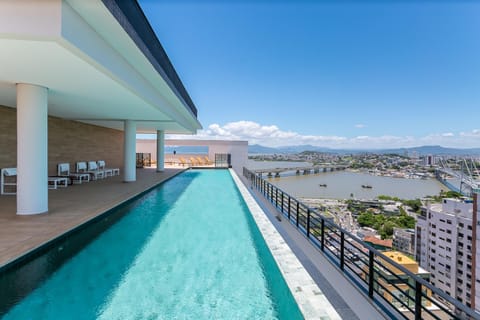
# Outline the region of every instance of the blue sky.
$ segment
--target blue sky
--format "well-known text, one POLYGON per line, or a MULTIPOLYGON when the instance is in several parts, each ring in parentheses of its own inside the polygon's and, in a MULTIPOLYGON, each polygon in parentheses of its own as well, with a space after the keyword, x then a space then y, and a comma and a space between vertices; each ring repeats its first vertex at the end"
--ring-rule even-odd
POLYGON ((152 1, 139 1, 199 111, 199 119, 204 127, 199 136, 212 138, 247 139, 252 143, 274 146, 306 143, 330 147, 365 148, 399 147, 432 144, 459 147, 480 147, 480 2, 466 1, 184 1, 152 1))

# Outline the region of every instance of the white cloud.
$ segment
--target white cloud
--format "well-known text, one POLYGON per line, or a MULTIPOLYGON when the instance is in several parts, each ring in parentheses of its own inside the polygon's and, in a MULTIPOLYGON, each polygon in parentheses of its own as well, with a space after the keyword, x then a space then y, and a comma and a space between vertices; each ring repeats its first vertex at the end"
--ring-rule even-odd
POLYGON ((357 124, 353 127, 361 129, 366 127, 366 125, 362 124, 357 124))
POLYGON ((168 135, 167 138, 174 139, 201 139, 234 140, 247 140, 251 144, 258 144, 271 147, 301 145, 308 144, 318 146, 334 148, 366 148, 370 149, 381 148, 391 148, 410 147, 424 145, 441 145, 447 147, 457 147, 461 148, 480 147, 480 130, 476 129, 469 132, 461 132, 457 134, 450 132, 429 135, 421 137, 405 136, 393 136, 389 135, 377 136, 371 136, 365 135, 353 137, 338 136, 334 135, 329 136, 317 135, 305 135, 292 131, 287 131, 281 130, 277 125, 264 125, 251 121, 239 121, 228 123, 224 125, 214 124, 209 125, 206 129, 199 131, 196 136, 184 135, 168 135))

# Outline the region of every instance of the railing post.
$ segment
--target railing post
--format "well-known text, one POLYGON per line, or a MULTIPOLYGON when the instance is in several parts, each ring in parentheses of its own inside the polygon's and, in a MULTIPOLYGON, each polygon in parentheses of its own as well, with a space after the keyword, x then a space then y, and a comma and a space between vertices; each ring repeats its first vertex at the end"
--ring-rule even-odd
POLYGON ((275 205, 277 209, 278 207, 278 187, 276 187, 275 196, 275 205))
POLYGON ((288 196, 288 219, 290 220, 291 202, 291 198, 292 197, 288 196))
POLYGON ((344 262, 345 264, 344 257, 344 250, 345 242, 344 244, 345 238, 345 236, 343 230, 341 233, 340 251, 340 269, 343 270, 344 270, 344 262))
POLYGON ((311 212, 310 214, 310 209, 307 209, 307 217, 306 230, 307 238, 311 237, 310 236, 310 218, 311 212))
POLYGON ((284 194, 285 193, 281 192, 281 211, 283 215, 284 209, 284 194))
POLYGON ((325 221, 322 217, 321 222, 321 251, 324 251, 325 243, 325 221))
POLYGON ((374 291, 374 252, 370 250, 369 251, 369 264, 368 268, 369 272, 368 291, 368 293, 369 297, 373 299, 374 291))
POLYGON ((296 226, 298 229, 299 223, 299 203, 297 199, 296 212, 296 226))
POLYGON ((421 320, 422 318, 421 314, 422 312, 422 285, 420 282, 416 281, 415 282, 415 320, 421 320))

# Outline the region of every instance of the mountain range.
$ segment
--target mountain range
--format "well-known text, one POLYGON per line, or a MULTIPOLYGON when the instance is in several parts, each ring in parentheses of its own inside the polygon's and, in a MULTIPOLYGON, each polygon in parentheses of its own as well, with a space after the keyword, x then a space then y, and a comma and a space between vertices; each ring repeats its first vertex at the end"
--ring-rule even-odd
POLYGON ((298 153, 306 151, 311 151, 336 154, 356 154, 361 153, 392 154, 399 154, 401 155, 415 153, 419 155, 460 155, 464 156, 469 155, 480 155, 480 148, 470 148, 466 149, 456 148, 449 148, 436 145, 434 146, 424 146, 405 148, 383 149, 335 149, 309 145, 288 146, 275 148, 273 147, 267 147, 256 144, 248 146, 249 154, 279 154, 298 153))

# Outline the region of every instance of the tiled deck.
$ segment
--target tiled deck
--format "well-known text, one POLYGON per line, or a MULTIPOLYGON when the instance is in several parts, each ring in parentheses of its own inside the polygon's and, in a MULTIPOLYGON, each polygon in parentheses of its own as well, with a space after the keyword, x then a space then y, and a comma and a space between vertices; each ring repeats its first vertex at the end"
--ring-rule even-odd
POLYGON ((16 196, 0 196, 0 267, 47 242, 116 206, 151 187, 156 185, 179 173, 185 169, 165 169, 163 173, 158 173, 153 169, 146 168, 137 170, 137 182, 122 183, 122 175, 99 180, 49 191, 49 212, 45 214, 25 216, 16 216, 16 196))

